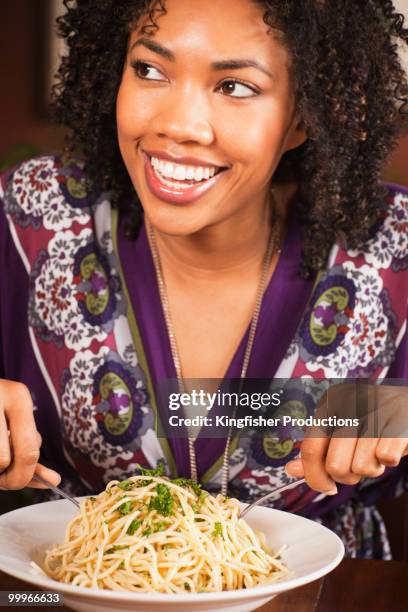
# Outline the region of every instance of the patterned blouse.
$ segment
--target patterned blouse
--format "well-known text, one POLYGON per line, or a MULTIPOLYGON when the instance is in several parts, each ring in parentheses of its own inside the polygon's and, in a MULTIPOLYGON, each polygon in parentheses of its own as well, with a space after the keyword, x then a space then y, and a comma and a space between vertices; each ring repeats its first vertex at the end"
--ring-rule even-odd
MULTIPOLYGON (((41 461, 62 474, 62 486, 77 496, 101 491, 111 479, 123 479, 135 472, 137 464, 154 467, 160 459, 169 475, 190 475, 187 437, 158 436, 156 423, 166 418, 166 407, 158 402, 157 389, 163 379, 176 378, 149 245, 143 225, 135 242, 124 238, 124 219, 110 205, 109 194, 87 184, 81 161, 54 155, 30 159, 2 176, 0 198, 0 377, 25 382, 32 394, 37 427, 42 436, 41 461)), ((303 280, 297 275, 301 255, 299 229, 296 217, 291 220, 279 261, 264 296, 247 376, 254 378, 304 380, 300 389, 289 382, 281 402, 286 411, 308 417, 325 389, 325 379, 362 378, 373 381, 385 378, 408 379, 408 337, 406 331, 408 284, 408 191, 390 184, 384 216, 363 252, 345 250, 334 244, 325 270, 313 279, 303 280)), ((408 488, 408 465, 406 457, 397 468, 389 469, 378 479, 365 478, 356 486, 339 485, 337 496, 327 496, 300 485, 270 502, 273 507, 298 513, 329 526, 344 540, 347 556, 391 558, 384 524, 373 503, 382 497, 399 495, 408 488)), ((294 433, 265 431, 264 436, 235 436, 231 447, 229 493, 246 502, 289 480, 283 466, 298 454, 302 438, 294 433)), ((204 426, 195 442, 199 480, 208 491, 219 491, 225 439, 212 437, 204 426)), ((247 330, 228 368, 226 378, 238 378, 248 335, 247 330)), ((38 499, 54 498, 51 492, 37 490, 38 499)))

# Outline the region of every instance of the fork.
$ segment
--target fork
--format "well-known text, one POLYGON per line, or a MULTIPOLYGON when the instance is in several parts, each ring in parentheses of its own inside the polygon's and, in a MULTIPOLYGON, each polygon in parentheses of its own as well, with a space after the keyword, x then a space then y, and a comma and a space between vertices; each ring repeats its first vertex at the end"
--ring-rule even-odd
POLYGON ((306 482, 305 478, 301 478, 294 481, 288 484, 284 485, 274 489, 256 500, 243 509, 238 516, 238 518, 242 518, 248 514, 253 508, 264 503, 268 499, 273 496, 277 493, 279 493, 306 482))
POLYGON ((65 492, 60 488, 51 484, 50 482, 37 474, 34 473, 32 478, 38 482, 41 483, 45 485, 61 496, 68 500, 72 503, 78 508, 80 508, 80 504, 76 499, 65 492))

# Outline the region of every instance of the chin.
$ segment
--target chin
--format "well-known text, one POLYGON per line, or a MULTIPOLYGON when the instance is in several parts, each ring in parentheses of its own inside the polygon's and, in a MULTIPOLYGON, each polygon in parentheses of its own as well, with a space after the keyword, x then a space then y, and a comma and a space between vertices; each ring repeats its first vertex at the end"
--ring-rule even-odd
POLYGON ((196 202, 194 205, 175 206, 164 203, 156 203, 150 202, 143 205, 145 215, 156 230, 162 233, 174 236, 186 236, 194 234, 203 230, 216 222, 209 210, 204 210, 198 207, 196 202))
POLYGON ((184 237, 192 235, 197 233, 203 230, 207 226, 197 223, 183 223, 176 220, 171 221, 160 218, 153 217, 149 217, 150 222, 157 231, 161 233, 176 237, 184 237))

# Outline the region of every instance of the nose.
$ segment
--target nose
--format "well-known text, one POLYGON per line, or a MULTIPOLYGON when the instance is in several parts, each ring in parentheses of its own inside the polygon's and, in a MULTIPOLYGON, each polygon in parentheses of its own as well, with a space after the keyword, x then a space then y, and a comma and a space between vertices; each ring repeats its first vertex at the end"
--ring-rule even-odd
POLYGON ((206 146, 210 145, 214 139, 214 132, 211 124, 209 102, 204 92, 189 85, 180 88, 175 88, 171 94, 167 96, 162 109, 156 117, 156 128, 158 136, 165 137, 177 143, 186 143, 190 142, 206 146))

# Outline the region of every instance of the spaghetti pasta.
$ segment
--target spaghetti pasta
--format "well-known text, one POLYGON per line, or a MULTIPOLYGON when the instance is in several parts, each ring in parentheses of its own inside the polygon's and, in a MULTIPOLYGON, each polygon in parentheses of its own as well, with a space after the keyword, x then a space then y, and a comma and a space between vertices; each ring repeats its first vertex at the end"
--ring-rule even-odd
POLYGON ((72 519, 67 526, 65 542, 46 552, 44 567, 49 576, 59 581, 85 587, 142 592, 176 593, 218 591, 247 588, 284 578, 289 572, 279 559, 279 552, 273 555, 266 547, 263 535, 255 533, 243 519, 238 519, 240 508, 238 500, 219 496, 214 497, 201 490, 200 486, 186 479, 171 480, 163 476, 160 470, 147 470, 122 482, 114 480, 108 483, 105 491, 81 502, 80 514, 72 519))

